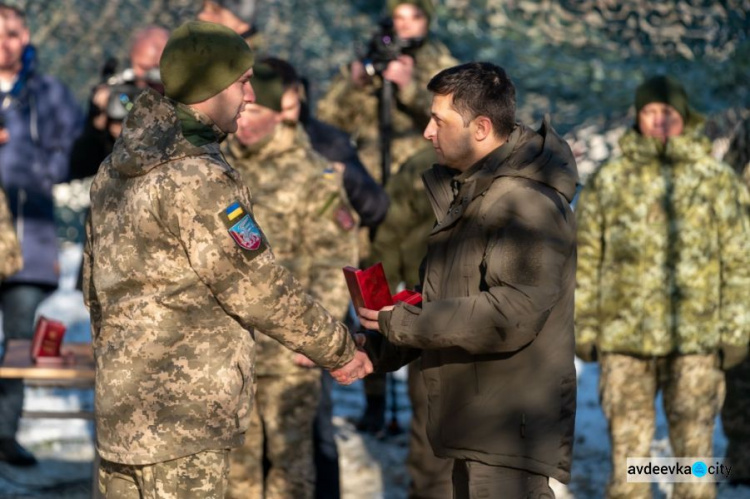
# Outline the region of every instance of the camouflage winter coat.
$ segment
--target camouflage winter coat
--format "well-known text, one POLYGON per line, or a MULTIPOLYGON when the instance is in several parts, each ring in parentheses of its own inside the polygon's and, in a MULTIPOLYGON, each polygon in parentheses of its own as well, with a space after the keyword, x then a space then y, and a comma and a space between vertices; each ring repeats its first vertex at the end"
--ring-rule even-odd
MULTIPOLYGON (((326 160, 313 151, 302 125, 295 126, 279 125, 272 139, 258 150, 246 148, 233 138, 227 141, 225 151, 228 161, 241 175, 252 196, 253 212, 273 248, 277 262, 288 269, 311 295, 317 299, 337 318, 344 318, 349 301, 349 295, 342 271, 343 267, 357 263, 357 240, 356 221, 346 199, 341 174, 333 170, 326 160)), ((256 335, 257 345, 256 374, 260 376, 311 372, 294 364, 294 353, 272 338, 262 334, 256 335)))
MULTIPOLYGON (((414 71, 411 84, 402 91, 396 90, 391 113, 393 130, 391 172, 395 173, 399 166, 426 144, 422 134, 429 120, 432 95, 426 88, 428 83, 433 76, 443 69, 457 65, 457 61, 443 44, 437 41, 429 40, 414 53, 414 71)), ((324 98, 318 104, 318 118, 350 133, 356 141, 360 157, 367 168, 378 181, 382 176, 379 144, 378 91, 380 86, 377 82, 363 88, 356 87, 352 83, 348 67, 343 67, 339 76, 335 79, 324 98)))
POLYGON ((744 187, 729 167, 709 157, 710 143, 702 134, 699 125, 692 124, 680 136, 670 139, 666 146, 633 130, 628 131, 619 142, 624 156, 607 164, 593 174, 583 191, 577 208, 579 257, 576 298, 576 340, 582 344, 595 342, 600 351, 656 356, 677 352, 685 354, 714 352, 721 345, 741 346, 747 343, 750 323, 747 304, 750 293, 750 246, 748 242, 748 221, 742 206, 744 187))
POLYGON ((306 292, 285 268, 278 265, 250 209, 250 196, 236 171, 225 162, 219 148, 220 133, 205 116, 147 90, 137 99, 112 154, 101 166, 93 184, 84 263, 84 294, 91 313, 96 370, 96 424, 98 449, 103 459, 128 464, 158 463, 209 449, 220 449, 241 446, 248 424, 254 378, 254 339, 251 331, 256 327, 327 368, 340 367, 353 358, 354 346, 347 330, 306 292), (201 125, 201 135, 191 142, 183 135, 201 125), (177 117, 189 115, 192 123, 177 117), (213 130, 213 141, 204 137, 213 130))
POLYGON ((6 194, 0 185, 0 281, 17 272, 23 267, 23 260, 21 250, 17 239, 12 215, 9 209, 6 194))

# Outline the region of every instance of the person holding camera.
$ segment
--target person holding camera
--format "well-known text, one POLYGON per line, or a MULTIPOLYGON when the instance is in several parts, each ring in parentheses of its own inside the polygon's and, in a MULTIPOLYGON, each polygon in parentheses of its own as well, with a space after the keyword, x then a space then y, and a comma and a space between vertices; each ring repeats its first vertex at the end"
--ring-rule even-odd
POLYGON ((458 64, 445 45, 429 36, 429 25, 435 10, 431 0, 388 0, 387 4, 392 28, 384 26, 375 35, 366 56, 344 67, 318 105, 318 118, 350 133, 356 140, 361 159, 372 175, 381 181, 383 176, 380 143, 379 117, 378 113, 379 91, 385 81, 393 82, 395 90, 391 105, 392 132, 390 173, 395 173, 397 167, 422 147, 422 131, 430 119, 429 111, 431 96, 426 87, 431 77, 443 69, 458 64))

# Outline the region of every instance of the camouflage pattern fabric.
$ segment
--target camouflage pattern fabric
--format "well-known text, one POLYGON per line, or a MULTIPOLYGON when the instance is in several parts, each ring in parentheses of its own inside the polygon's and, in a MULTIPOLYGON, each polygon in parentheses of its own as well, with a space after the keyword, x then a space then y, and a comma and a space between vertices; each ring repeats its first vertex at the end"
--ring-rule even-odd
MULTIPOLYGON (((338 172, 321 156, 314 151, 302 126, 279 124, 271 139, 258 148, 245 147, 232 137, 225 147, 225 154, 252 192, 253 211, 262 225, 279 263, 289 269, 309 292, 337 316, 343 318, 349 302, 349 296, 341 267, 357 264, 357 221, 345 195, 342 172, 338 172)), ((294 353, 269 336, 257 333, 256 404, 244 446, 231 453, 230 489, 232 497, 299 498, 313 498, 315 479, 312 442, 313 423, 320 397, 320 371, 295 365, 294 353), (271 468, 264 480, 264 451, 271 468)))
POLYGON ((98 488, 103 497, 121 499, 180 499, 184 498, 199 499, 224 499, 227 489, 226 485, 229 469, 228 450, 219 450, 215 451, 206 451, 158 464, 143 466, 126 465, 102 460, 98 470, 98 488))
MULTIPOLYGON (((391 145, 392 154, 391 173, 395 173, 404 162, 426 143, 422 133, 429 120, 432 95, 426 87, 431 78, 441 70, 459 64, 444 45, 437 41, 429 40, 414 53, 414 70, 412 82, 404 91, 396 91, 392 111, 393 139, 391 145)), ((378 96, 379 84, 375 82, 363 88, 359 88, 352 84, 348 67, 344 67, 331 85, 328 91, 318 104, 318 118, 342 129, 351 134, 355 140, 361 160, 373 177, 379 182, 382 178, 378 123, 378 96)))
POLYGON ((23 266, 23 259, 20 246, 17 238, 12 215, 8 206, 7 196, 0 185, 0 281, 19 271, 23 266))
POLYGON ((577 209, 579 258, 576 297, 576 340, 579 345, 596 343, 600 351, 656 356, 677 352, 685 354, 714 352, 721 346, 742 346, 748 343, 750 316, 747 312, 747 299, 750 288, 750 246, 748 242, 748 222, 744 206, 748 192, 729 167, 709 157, 710 144, 697 125, 690 124, 682 135, 670 139, 666 146, 631 129, 619 141, 624 156, 605 165, 591 176, 581 194, 577 209))
POLYGON ((315 471, 313 459, 313 424, 320 394, 320 377, 318 371, 308 369, 307 373, 299 375, 257 377, 256 402, 244 446, 231 452, 230 457, 229 497, 236 499, 254 498, 277 499, 312 499, 315 494, 315 471), (266 459, 271 463, 264 480, 264 447, 266 459))
POLYGON ((370 264, 380 261, 383 265, 389 284, 394 288, 403 281, 408 289, 412 289, 419 284, 419 267, 426 253, 428 236, 435 222, 435 216, 420 175, 438 161, 433 146, 427 146, 411 157, 392 178, 387 187, 391 202, 385 219, 379 226, 371 247, 370 264))
POLYGON ((340 368, 353 358, 355 347, 347 329, 310 296, 288 270, 278 264, 251 210, 251 198, 238 173, 226 163, 215 140, 196 147, 184 138, 176 109, 209 127, 210 118, 148 90, 138 97, 111 155, 101 166, 91 188, 91 207, 84 258, 84 297, 91 314, 96 373, 96 418, 97 448, 103 459, 126 464, 153 464, 208 450, 241 446, 249 421, 254 373, 254 328, 258 328, 326 368, 340 368))
MULTIPOLYGON (((313 150, 301 125, 292 126, 283 124, 277 127, 272 139, 259 150, 244 147, 232 137, 223 148, 228 161, 239 173, 251 192, 253 211, 272 247, 278 263, 287 268, 310 294, 318 300, 337 318, 343 318, 349 303, 349 294, 342 272, 343 267, 357 263, 357 226, 356 215, 349 205, 343 186, 342 174, 332 168, 330 164, 313 150)), ((256 335, 257 349, 256 375, 263 376, 306 372, 307 368, 297 366, 293 361, 295 354, 267 335, 256 335)))
MULTIPOLYGON (((612 450, 612 472, 605 496, 611 498, 628 498, 639 499, 651 497, 649 483, 627 483, 627 457, 648 457, 655 429, 655 413, 654 402, 658 389, 663 391, 664 408, 669 426, 669 434, 673 455, 677 457, 713 456, 712 438, 715 419, 724 398, 724 385, 723 372, 719 369, 717 355, 674 355, 652 358, 642 358, 626 355, 604 353, 601 360, 600 395, 603 411, 608 421, 612 450)), ((697 499, 710 499, 716 496, 715 483, 674 483, 673 497, 697 499)))

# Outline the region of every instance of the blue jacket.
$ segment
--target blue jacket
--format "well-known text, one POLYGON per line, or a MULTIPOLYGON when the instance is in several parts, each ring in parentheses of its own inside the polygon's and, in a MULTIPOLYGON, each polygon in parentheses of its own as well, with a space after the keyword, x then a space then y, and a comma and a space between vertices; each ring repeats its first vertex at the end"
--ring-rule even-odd
POLYGON ((27 50, 23 69, 14 88, 8 93, 0 92, 0 118, 4 121, 10 137, 7 143, 0 147, 0 176, 8 197, 24 259, 24 266, 21 271, 7 279, 6 282, 20 282, 56 286, 58 281, 58 252, 52 191, 53 185, 68 180, 70 148, 81 129, 82 113, 73 95, 67 87, 53 77, 36 74, 33 70, 33 50, 27 50))

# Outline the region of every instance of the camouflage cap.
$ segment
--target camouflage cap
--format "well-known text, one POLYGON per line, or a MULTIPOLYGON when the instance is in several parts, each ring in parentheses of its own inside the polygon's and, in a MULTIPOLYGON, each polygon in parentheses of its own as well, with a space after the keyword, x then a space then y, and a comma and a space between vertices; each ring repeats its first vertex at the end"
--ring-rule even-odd
POLYGON ((282 109, 281 100, 284 90, 284 83, 281 73, 265 62, 260 62, 253 67, 253 75, 252 84, 255 95, 255 103, 259 105, 273 110, 279 113, 282 109))
POLYGON ((402 4, 409 4, 414 5, 424 12, 429 22, 432 18, 435 12, 435 8, 432 0, 388 0, 387 5, 388 13, 392 15, 396 7, 402 4))
POLYGON ((184 104, 192 104, 204 101, 225 89, 252 67, 254 60, 253 52, 243 38, 230 29, 218 24, 191 20, 174 30, 165 47, 160 60, 160 71, 166 96, 184 104))
POLYGON ((672 107, 682 116, 683 120, 687 121, 690 116, 690 109, 686 92, 684 87, 675 79, 669 76, 662 75, 651 78, 640 85, 636 90, 635 100, 636 114, 648 104, 656 102, 668 104, 672 107))

